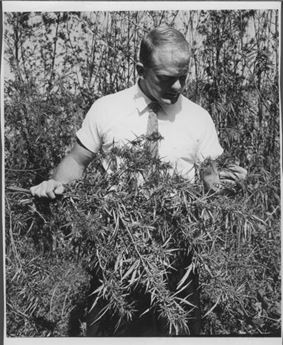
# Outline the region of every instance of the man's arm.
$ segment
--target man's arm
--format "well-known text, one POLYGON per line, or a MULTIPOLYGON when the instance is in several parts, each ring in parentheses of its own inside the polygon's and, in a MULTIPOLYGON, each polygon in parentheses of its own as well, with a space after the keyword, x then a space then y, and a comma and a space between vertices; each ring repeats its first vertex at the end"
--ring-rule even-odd
POLYGON ((57 167, 51 179, 47 181, 44 181, 38 185, 34 186, 30 188, 31 194, 34 196, 43 197, 47 197, 53 199, 59 194, 62 194, 64 190, 64 185, 74 180, 81 178, 84 171, 93 158, 95 154, 85 148, 77 142, 74 146, 71 151, 61 162, 57 167))

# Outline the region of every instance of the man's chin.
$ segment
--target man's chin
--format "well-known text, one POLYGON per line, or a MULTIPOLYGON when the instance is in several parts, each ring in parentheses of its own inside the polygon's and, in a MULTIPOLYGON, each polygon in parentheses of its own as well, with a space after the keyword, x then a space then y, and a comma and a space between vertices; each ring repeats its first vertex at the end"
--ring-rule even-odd
POLYGON ((175 95, 173 96, 161 98, 161 102, 168 105, 173 104, 175 104, 177 101, 179 97, 179 95, 178 93, 175 97, 175 95))

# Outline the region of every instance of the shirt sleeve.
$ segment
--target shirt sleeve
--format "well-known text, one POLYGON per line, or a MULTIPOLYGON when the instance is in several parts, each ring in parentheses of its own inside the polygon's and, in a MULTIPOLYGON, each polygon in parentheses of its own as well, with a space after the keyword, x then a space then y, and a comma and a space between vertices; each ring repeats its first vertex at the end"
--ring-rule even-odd
POLYGON ((103 111, 99 100, 93 104, 87 113, 85 118, 80 129, 77 131, 76 135, 80 142, 89 150, 95 153, 98 152, 101 147, 102 143, 102 130, 101 130, 103 111))
POLYGON ((209 158, 213 160, 217 158, 223 153, 223 149, 220 144, 215 126, 209 114, 207 112, 206 124, 205 122, 204 130, 200 139, 199 147, 197 157, 198 162, 202 162, 206 159, 209 158))

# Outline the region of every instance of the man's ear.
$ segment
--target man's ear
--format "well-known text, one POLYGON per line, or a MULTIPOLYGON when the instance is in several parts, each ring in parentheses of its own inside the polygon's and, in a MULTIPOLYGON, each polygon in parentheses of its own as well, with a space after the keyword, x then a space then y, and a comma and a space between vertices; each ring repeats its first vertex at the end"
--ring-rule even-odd
POLYGON ((139 61, 136 65, 136 69, 139 76, 142 77, 144 74, 144 65, 140 62, 139 61))

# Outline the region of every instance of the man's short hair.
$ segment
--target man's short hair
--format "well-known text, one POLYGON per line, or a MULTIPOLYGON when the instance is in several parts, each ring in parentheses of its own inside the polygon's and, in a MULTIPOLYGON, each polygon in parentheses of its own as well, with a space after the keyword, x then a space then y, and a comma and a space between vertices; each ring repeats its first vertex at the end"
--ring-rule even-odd
POLYGON ((141 41, 139 58, 141 63, 146 67, 150 67, 152 62, 152 53, 155 48, 164 46, 169 45, 173 45, 177 49, 186 50, 190 51, 189 45, 183 34, 179 31, 172 27, 166 25, 162 25, 150 31, 141 41))

